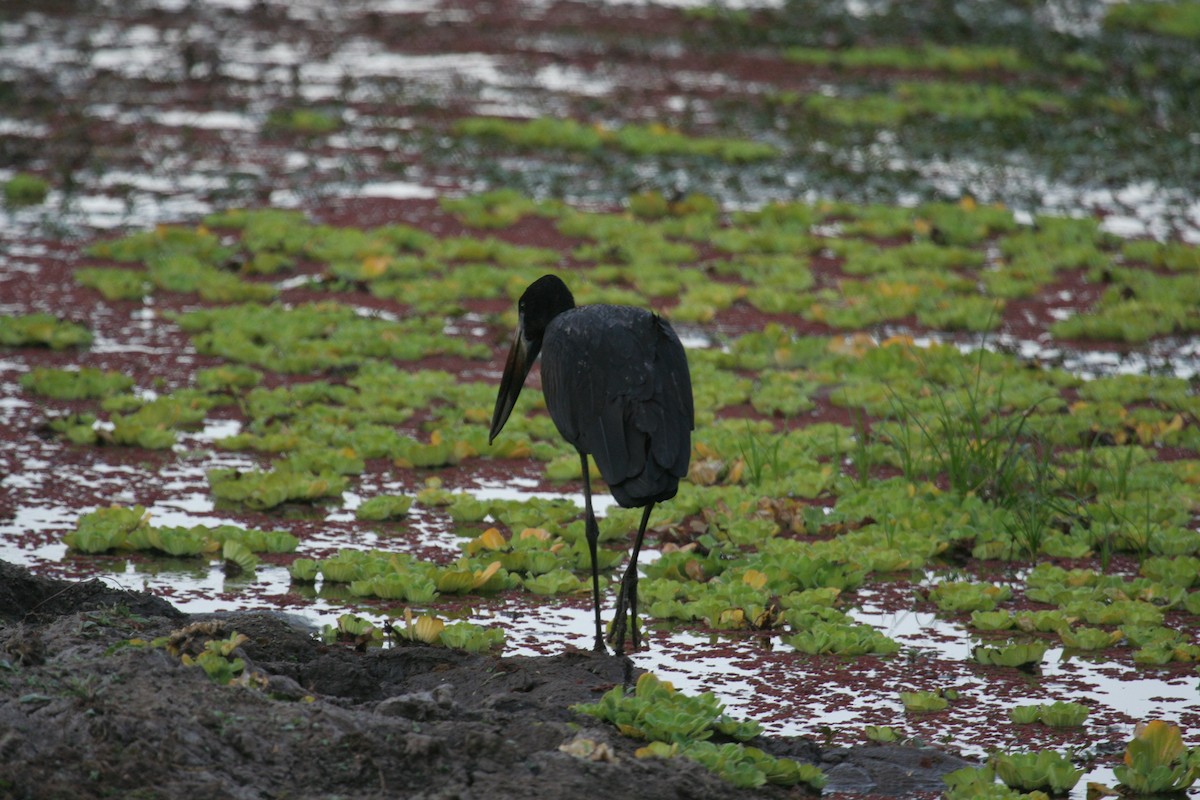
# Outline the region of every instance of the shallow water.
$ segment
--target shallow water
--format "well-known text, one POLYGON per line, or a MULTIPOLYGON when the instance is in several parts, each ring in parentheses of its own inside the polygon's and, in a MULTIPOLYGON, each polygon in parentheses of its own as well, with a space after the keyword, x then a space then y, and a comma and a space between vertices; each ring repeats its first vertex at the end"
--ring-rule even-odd
MULTIPOLYGON (((88 101, 82 113, 112 129, 112 135, 140 135, 146 143, 144 159, 78 172, 70 195, 54 191, 41 207, 13 210, 0 206, 0 231, 52 227, 88 231, 192 219, 233 202, 243 204, 267 191, 273 204, 294 206, 313 196, 427 197, 464 185, 459 161, 423 158, 419 122, 385 115, 389 100, 439 107, 465 101, 475 113, 511 116, 564 116, 580 98, 614 99, 652 86, 667 90, 662 102, 685 110, 695 124, 720 121, 708 95, 715 91, 753 98, 773 89, 713 71, 673 69, 668 83, 662 70, 627 64, 570 64, 595 46, 578 37, 541 37, 537 48, 561 55, 555 64, 530 63, 517 55, 483 52, 407 53, 369 35, 343 34, 328 44, 323 35, 350 30, 368 13, 384 13, 468 25, 476 16, 433 0, 391 0, 332 8, 320 3, 264 3, 263 7, 286 13, 289 27, 283 35, 233 23, 222 11, 247 12, 253 4, 239 0, 196 4, 197 16, 186 30, 153 27, 135 16, 104 18, 85 31, 60 17, 34 13, 0 24, 0 77, 45 80, 68 94, 97 81, 129 83, 128 97, 111 91, 88 101), (267 137, 268 112, 298 96, 308 103, 338 106, 342 126, 315 155, 306 145, 267 137), (160 91, 161 100, 147 103, 140 84, 168 85, 188 79, 215 78, 239 82, 238 108, 193 108, 187 95, 160 91), (386 164, 378 152, 416 154, 405 179, 380 180, 386 164), (220 164, 190 142, 197 131, 209 135, 235 158, 220 164), (189 46, 197 52, 189 61, 180 54, 189 46)), ((886 129, 866 145, 823 140, 783 143, 803 152, 768 169, 713 167, 706 175, 660 174, 655 163, 640 164, 644 179, 690 186, 694 180, 730 207, 819 195, 813 187, 835 178, 834 192, 855 200, 855 186, 882 182, 894 186, 892 202, 915 202, 931 194, 1005 203, 1022 213, 1101 213, 1106 228, 1122 235, 1179 236, 1200 242, 1200 203, 1190 191, 1151 175, 1093 183, 1085 172, 1073 180, 1045 175, 1046 166, 1015 153, 920 155, 886 129), (848 178, 815 174, 812 155, 827 155, 848 178), (920 192, 902 188, 904 181, 925 187, 920 192)), ((519 185, 561 184, 572 199, 611 202, 625 191, 590 166, 479 154, 519 185)), ((1049 6, 1048 22, 1094 36, 1099 5, 1061 2, 1049 6)), ((61 133, 40 120, 0 116, 0 133, 45 146, 61 133)), ((596 5, 623 9, 705 7, 699 0, 597 0, 596 5)), ((670 38, 656 43, 665 59, 685 54, 687 43, 670 38)), ((890 3, 847 3, 847 13, 869 16, 890 3)), ((776 0, 747 0, 723 4, 727 8, 779 8, 776 0)), ((185 6, 173 0, 130 4, 178 12, 185 6)), ((781 139, 770 126, 756 138, 781 139)), ((527 3, 530 15, 550 4, 527 3)))
MULTIPOLYGON (((333 14, 319 25, 303 25, 281 42, 259 30, 233 30, 218 11, 248 12, 258 0, 153 0, 139 5, 178 14, 195 5, 203 12, 186 33, 213 53, 193 66, 193 75, 241 82, 239 107, 213 108, 165 89, 151 102, 138 88, 87 99, 82 112, 113 139, 131 135, 143 149, 77 172, 73 191, 53 190, 43 205, 16 210, 0 204, 0 290, 37 277, 36 259, 57 256, 56 247, 28 240, 51 231, 93 236, 113 229, 197 220, 213 210, 239 205, 309 208, 344 198, 430 198, 489 186, 463 154, 440 139, 423 151, 425 121, 408 110, 455 108, 467 113, 531 117, 568 114, 580 103, 599 103, 663 81, 663 74, 622 65, 569 63, 585 46, 564 36, 542 37, 529 49, 565 62, 526 62, 513 53, 403 53, 367 36, 337 35, 330 47, 319 47, 319 34, 338 33, 363 13, 438 15, 442 25, 467 12, 433 0, 368 0, 343 7, 322 2, 265 2, 298 23, 333 14), (293 102, 334 108, 343 128, 320 142, 264 136, 270 110, 293 102)), ((1013 727, 980 731, 904 714, 896 690, 933 684, 957 689, 991 717, 1016 702, 1080 699, 1094 707, 1079 739, 1081 746, 1124 743, 1131 733, 1130 719, 1196 719, 1196 677, 1171 681, 1112 663, 1063 658, 1061 649, 1049 650, 1040 677, 993 687, 968 662, 972 642, 966 628, 925 613, 889 610, 885 599, 863 590, 853 616, 902 642, 906 651, 892 659, 793 659, 785 645, 766 648, 758 638, 651 628, 633 662, 688 691, 713 691, 739 716, 758 718, 773 733, 860 743, 865 724, 893 724, 914 738, 981 756, 992 748, 1024 745, 1013 727)), ((253 467, 251 457, 208 450, 214 440, 239 432, 239 422, 209 419, 201 431, 180 438, 193 458, 164 466, 127 463, 62 466, 56 446, 31 436, 21 442, 0 489, 0 559, 30 566, 41 574, 96 577, 119 586, 162 594, 187 613, 252 608, 289 610, 319 628, 351 609, 377 620, 378 611, 327 586, 296 587, 283 567, 264 562, 251 580, 229 580, 218 563, 70 556, 60 538, 100 503, 136 504, 141 486, 160 486, 165 495, 147 508, 158 526, 236 523, 215 507, 203 474, 212 466, 253 467), (68 507, 39 500, 61 484, 72 486, 78 501, 68 507)), ((925 188, 889 198, 912 206, 934 192, 1009 203, 1026 220, 1041 212, 1105 213, 1104 228, 1120 235, 1180 236, 1200 242, 1200 200, 1154 177, 1134 176, 1105 188, 1046 177, 1032 160, 991 161, 974 154, 916 156, 889 133, 857 148, 819 141, 853 178, 877 179, 872 170, 918 173, 925 188)), ((102 75, 128 82, 183 80, 180 32, 120 19, 99 25, 87 35, 56 18, 33 14, 0 25, 0 78, 47 81, 67 94, 102 75)), ((639 164, 613 178, 582 159, 551 163, 529 156, 482 154, 486 169, 513 182, 591 206, 608 205, 637 185, 669 184, 715 192, 727 208, 752 208, 774 199, 820 199, 820 182, 800 157, 758 171, 717 165, 696 176, 675 165, 639 164)), ((342 497, 341 505, 320 510, 299 554, 378 548, 457 555, 461 539, 430 511, 416 507, 398 534, 357 528, 352 512, 365 496, 415 489, 372 475, 342 497)), ((463 611, 467 620, 505 627, 510 655, 557 653, 568 647, 591 649, 594 631, 590 598, 532 599, 487 600, 463 611)), ((1138 351, 1072 350, 1055 343, 997 337, 985 342, 1089 378, 1122 372, 1200 376, 1200 340, 1164 339, 1138 351)), ((712 91, 759 95, 768 87, 704 69, 674 70, 666 111, 691 113, 697 125, 716 121, 712 91)), ((164 356, 174 353, 152 308, 132 317, 125 336, 96 338, 92 353, 164 356)), ((0 357, 0 424, 28 430, 38 410, 19 394, 23 359, 0 357)), ((36 151, 58 141, 59 124, 0 113, 0 134, 36 151)), ((535 483, 518 479, 465 489, 483 499, 568 498, 582 506, 580 495, 530 491, 535 483)), ((1092 35, 1099 12, 1060 1, 1046 6, 1053 26, 1092 35)), ((593 0, 595 6, 707 7, 707 0, 593 0)), ((674 39, 653 43, 655 57, 679 58, 686 48, 674 39)), ((680 330, 689 348, 715 345, 704 329, 680 330)), ((1071 796, 1082 799, 1088 779, 1112 783, 1110 770, 1089 771, 1071 796)), ((852 2, 849 11, 866 18, 886 3, 852 2)), ((725 3, 730 8, 778 7, 776 0, 725 3)), ((848 196, 878 199, 877 188, 858 188, 848 196)), ((595 511, 603 517, 613 500, 598 494, 595 511)), ((25 310, 0 302, 0 313, 25 310)), ((530 1, 534 13, 552 4, 530 1)), ((761 135, 783 142, 776 130, 761 135)))

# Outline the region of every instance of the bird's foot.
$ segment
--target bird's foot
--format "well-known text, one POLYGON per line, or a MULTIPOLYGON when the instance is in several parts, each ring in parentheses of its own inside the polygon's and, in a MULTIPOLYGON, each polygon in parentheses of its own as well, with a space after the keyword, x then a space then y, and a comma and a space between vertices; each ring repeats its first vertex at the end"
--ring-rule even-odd
POLYGON ((608 642, 612 645, 615 655, 623 655, 627 624, 627 613, 622 603, 619 600, 612 624, 607 637, 608 642))
POLYGON ((614 612, 614 617, 608 636, 608 641, 613 647, 616 655, 623 655, 626 636, 628 632, 632 650, 638 650, 640 646, 640 636, 636 616, 636 610, 630 600, 630 587, 626 585, 626 579, 622 583, 618 590, 614 612))

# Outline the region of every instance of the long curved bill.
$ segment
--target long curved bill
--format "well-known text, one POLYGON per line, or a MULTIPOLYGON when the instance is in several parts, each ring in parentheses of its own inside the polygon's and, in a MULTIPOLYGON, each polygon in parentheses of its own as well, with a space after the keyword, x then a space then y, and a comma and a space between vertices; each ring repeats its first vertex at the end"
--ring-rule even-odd
POLYGON ((537 354, 530 352, 524 336, 523 322, 518 327, 508 355, 495 406, 489 436, 489 446, 500 432, 514 408, 528 373, 537 354))

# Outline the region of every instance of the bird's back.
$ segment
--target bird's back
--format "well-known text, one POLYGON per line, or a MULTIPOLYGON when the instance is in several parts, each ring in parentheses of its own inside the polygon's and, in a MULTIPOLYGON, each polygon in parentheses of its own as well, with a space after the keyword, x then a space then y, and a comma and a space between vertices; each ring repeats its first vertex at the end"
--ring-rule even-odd
POLYGON ((690 377, 683 347, 668 322, 647 310, 624 306, 596 305, 576 308, 558 315, 547 327, 542 346, 542 384, 549 412, 562 436, 582 452, 591 454, 619 505, 632 508, 674 497, 679 479, 687 473, 694 414, 690 377))

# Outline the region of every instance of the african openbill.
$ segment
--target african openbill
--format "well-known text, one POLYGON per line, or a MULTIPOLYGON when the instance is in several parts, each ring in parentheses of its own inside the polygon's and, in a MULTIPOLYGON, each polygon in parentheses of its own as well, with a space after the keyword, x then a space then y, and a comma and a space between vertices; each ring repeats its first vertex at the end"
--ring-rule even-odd
POLYGON ((629 564, 621 581, 609 640, 618 654, 623 653, 627 612, 632 617, 631 638, 634 650, 640 645, 637 624, 637 560, 653 505, 676 496, 679 479, 687 474, 694 418, 692 391, 685 351, 669 323, 649 310, 626 306, 596 305, 577 307, 567 286, 557 276, 545 275, 527 287, 518 304, 519 324, 508 355, 492 419, 489 443, 498 435, 512 411, 533 362, 542 353, 542 384, 547 408, 560 434, 579 451, 584 486, 586 539, 591 558, 597 651, 604 652, 596 555, 599 532, 593 510, 587 457, 591 455, 619 506, 644 508, 629 564))

